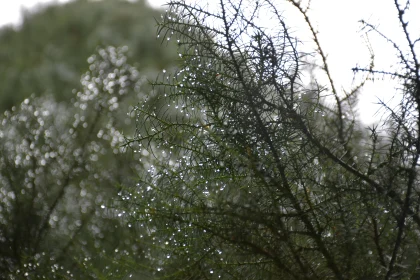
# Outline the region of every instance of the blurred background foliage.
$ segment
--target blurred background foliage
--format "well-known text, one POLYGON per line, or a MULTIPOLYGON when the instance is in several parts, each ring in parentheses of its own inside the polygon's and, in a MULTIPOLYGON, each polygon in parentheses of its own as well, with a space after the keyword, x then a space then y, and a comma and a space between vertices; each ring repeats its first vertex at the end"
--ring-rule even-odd
POLYGON ((43 6, 34 11, 26 12, 22 26, 16 30, 11 26, 0 29, 0 112, 18 104, 33 93, 38 96, 48 93, 54 95, 58 101, 69 101, 72 97, 71 91, 78 87, 80 74, 84 72, 88 65, 86 60, 95 50, 99 46, 120 46, 125 45, 129 47, 128 57, 144 73, 163 68, 175 58, 175 48, 164 48, 156 38, 156 19, 160 19, 161 11, 155 10, 148 6, 144 0, 133 2, 114 0, 93 1, 83 0, 76 0, 63 5, 53 5, 43 6))
POLYGON ((124 199, 119 196, 123 187, 134 183, 144 167, 139 155, 123 149, 124 137, 134 132, 134 123, 129 111, 152 90, 146 79, 172 66, 176 58, 176 47, 164 46, 156 37, 155 18, 160 18, 161 11, 151 9, 143 1, 131 2, 112 0, 94 1, 78 0, 62 5, 49 5, 27 13, 20 28, 6 27, 0 29, 0 179, 0 279, 119 279, 131 277, 135 279, 151 279, 145 247, 144 228, 124 221, 124 213, 118 205, 124 199))

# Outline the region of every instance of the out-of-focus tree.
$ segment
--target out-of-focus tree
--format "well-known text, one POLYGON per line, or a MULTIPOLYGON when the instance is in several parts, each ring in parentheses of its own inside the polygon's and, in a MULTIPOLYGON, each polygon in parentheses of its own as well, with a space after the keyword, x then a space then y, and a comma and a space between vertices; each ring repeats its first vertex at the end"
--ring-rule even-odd
POLYGON ((127 214, 135 221, 147 226, 152 243, 146 252, 155 267, 155 273, 170 279, 419 279, 420 241, 419 159, 420 153, 420 64, 416 46, 420 39, 411 37, 406 16, 410 4, 395 0, 396 14, 406 41, 396 44, 373 26, 365 22, 365 27, 392 43, 402 66, 395 72, 371 67, 354 69, 359 73, 366 73, 370 78, 376 75, 389 75, 399 80, 399 86, 395 91, 395 98, 401 97, 399 105, 394 108, 383 102, 385 118, 365 129, 354 112, 357 99, 366 77, 355 88, 341 91, 337 89, 324 52, 304 1, 289 1, 302 15, 312 35, 322 69, 329 83, 326 87, 307 86, 301 79, 307 55, 299 51, 299 42, 290 32, 276 0, 244 1, 221 0, 216 8, 198 4, 192 6, 184 1, 172 1, 159 29, 162 35, 178 41, 182 60, 179 71, 172 75, 165 73, 155 86, 166 87, 166 94, 158 97, 168 106, 156 109, 155 100, 147 100, 136 108, 138 125, 138 135, 128 143, 142 153, 155 156, 147 161, 148 169, 142 174, 138 186, 123 191, 127 201, 127 214), (273 20, 270 29, 259 26, 261 17, 269 17, 273 20))
POLYGON ((15 29, 11 27, 0 28, 0 112, 6 110, 0 122, 0 278, 11 279, 58 278, 62 279, 123 278, 130 270, 136 278, 149 279, 147 270, 138 267, 147 263, 144 257, 144 239, 138 240, 145 231, 134 226, 121 223, 123 214, 113 208, 121 198, 118 194, 123 185, 130 185, 143 165, 137 154, 132 155, 122 152, 123 131, 130 133, 131 121, 127 114, 142 95, 139 87, 147 77, 171 64, 175 57, 174 48, 162 48, 155 32, 155 18, 160 18, 160 12, 145 5, 145 1, 93 1, 79 0, 62 5, 50 5, 26 13, 23 25, 15 29), (87 59, 99 46, 128 46, 123 48, 104 47, 87 59), (80 78, 87 68, 89 71, 80 78))
POLYGON ((78 0, 61 5, 50 5, 25 13, 23 24, 16 29, 12 27, 3 27, 0 31, 0 112, 9 109, 21 102, 32 94, 39 96, 45 94, 54 95, 57 101, 69 101, 72 97, 71 91, 78 86, 80 74, 84 72, 88 64, 85 59, 94 52, 97 46, 128 46, 131 51, 127 54, 141 70, 149 67, 149 71, 163 68, 174 59, 174 48, 163 49, 156 38, 155 31, 156 19, 160 17, 161 12, 153 9, 146 5, 144 0, 134 2, 109 0, 99 1, 78 0))
POLYGON ((127 276, 129 272, 142 279, 148 279, 146 271, 139 270, 139 265, 145 264, 143 244, 139 237, 145 232, 134 225, 121 224, 122 213, 114 208, 120 201, 118 194, 122 185, 130 185, 142 166, 137 155, 126 154, 123 149, 124 137, 122 133, 129 123, 129 104, 141 94, 142 79, 136 69, 128 64, 126 55, 127 49, 110 47, 100 50, 88 59, 90 70, 81 77, 81 90, 74 93, 74 104, 56 102, 51 96, 31 97, 24 100, 21 105, 5 113, 0 122, 0 279, 105 279, 116 279, 127 276))

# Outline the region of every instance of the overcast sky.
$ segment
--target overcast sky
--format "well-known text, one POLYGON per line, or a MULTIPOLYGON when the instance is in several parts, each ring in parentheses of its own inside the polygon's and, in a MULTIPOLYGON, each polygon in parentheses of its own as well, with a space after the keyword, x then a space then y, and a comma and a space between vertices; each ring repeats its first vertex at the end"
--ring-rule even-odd
MULTIPOLYGON (((368 20, 379 27, 383 32, 389 35, 398 42, 401 31, 398 24, 393 0, 312 0, 312 18, 320 32, 320 40, 328 56, 328 60, 335 79, 339 80, 339 87, 348 87, 352 81, 352 73, 350 69, 358 64, 362 66, 367 65, 369 54, 363 34, 360 30, 360 19, 368 20)), ((376 110, 371 105, 377 101, 378 97, 388 99, 393 86, 391 80, 368 85, 366 89, 367 94, 363 94, 360 103, 360 114, 366 122, 373 118, 373 114, 376 110)), ((54 2, 50 0, 0 0, 0 26, 9 23, 19 23, 21 19, 21 9, 30 9, 40 3, 54 2)), ((383 69, 387 69, 396 62, 389 58, 395 57, 390 47, 383 41, 371 36, 370 41, 374 48, 376 61, 375 66, 383 69)), ((420 0, 411 2, 410 28, 417 39, 420 34, 420 18, 414 11, 420 12, 420 0)), ((285 15, 290 26, 295 26, 297 35, 303 24, 300 14, 294 14, 286 9, 285 15)), ((167 0, 147 0, 153 6, 158 7, 164 4, 167 0)), ((55 0, 55 2, 67 2, 69 0, 55 0)), ((282 3, 286 1, 274 0, 282 3)), ((270 22, 264 23, 269 26, 270 22)))

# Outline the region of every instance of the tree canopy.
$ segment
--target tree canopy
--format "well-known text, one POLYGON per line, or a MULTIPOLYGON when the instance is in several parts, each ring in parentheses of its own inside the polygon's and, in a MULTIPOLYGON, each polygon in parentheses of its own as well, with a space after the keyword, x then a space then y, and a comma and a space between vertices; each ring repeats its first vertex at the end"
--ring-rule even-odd
MULTIPOLYGON (((420 279, 420 239, 419 161, 420 151, 420 68, 417 45, 420 41, 410 30, 408 1, 394 0, 395 13, 404 41, 394 42, 386 33, 367 21, 361 21, 368 36, 376 36, 392 46, 399 63, 394 69, 376 69, 374 59, 352 69, 358 84, 348 89, 338 89, 317 29, 310 18, 310 1, 284 1, 298 12, 312 37, 315 50, 310 53, 294 35, 278 1, 269 0, 253 1, 220 0, 216 5, 171 0, 158 26, 158 39, 161 43, 172 42, 178 46, 178 68, 163 66, 151 89, 146 81, 150 71, 140 70, 130 60, 128 56, 135 46, 98 48, 88 59, 78 87, 64 86, 57 90, 45 81, 37 92, 73 93, 69 103, 56 101, 52 96, 31 97, 6 112, 0 122, 0 278, 103 279, 420 279), (397 79, 394 98, 400 100, 396 106, 381 101, 383 117, 371 125, 364 124, 356 113, 358 101, 366 84, 379 77, 397 79), (262 17, 271 19, 271 27, 261 25, 262 17)), ((97 36, 85 34, 92 45, 118 43, 119 35, 131 30, 123 15, 97 36), (114 24, 121 27, 124 32, 113 31, 114 24)), ((87 9, 85 15, 71 24, 96 23, 87 9)), ((3 36, 18 36, 25 26, 20 31, 4 30, 3 36)), ((133 4, 124 2, 122 10, 131 15, 133 4)), ((12 75, 19 62, 10 60, 12 70, 0 72, 12 75)), ((70 5, 98 5, 89 1, 76 1, 70 5)), ((34 68, 20 72, 32 77, 34 68)), ((38 81, 25 84, 34 91, 38 81)), ((118 2, 103 1, 110 8, 118 2)), ((57 8, 43 10, 54 15, 57 8)))
POLYGON ((28 98, 15 110, 6 112, 0 123, 0 179, 1 189, 0 196, 2 213, 0 217, 1 238, 0 243, 0 277, 25 276, 29 279, 48 278, 70 279, 95 278, 107 276, 114 277, 128 273, 122 264, 115 265, 120 258, 128 262, 142 262, 142 244, 138 241, 140 233, 136 227, 122 223, 118 211, 112 208, 112 200, 117 194, 121 185, 130 184, 140 166, 136 157, 127 156, 121 146, 124 142, 124 120, 117 109, 128 111, 128 95, 139 94, 142 81, 137 70, 128 64, 125 55, 126 49, 107 47, 89 58, 90 70, 81 77, 82 90, 75 94, 75 104, 58 103, 50 96, 28 98))
POLYGON ((2 113, 0 121, 0 279, 68 279, 123 278, 130 274, 148 280, 148 271, 140 267, 145 264, 143 245, 139 240, 143 230, 136 226, 123 223, 115 205, 119 203, 118 194, 122 185, 130 185, 142 168, 137 155, 127 154, 121 146, 124 142, 124 134, 132 132, 133 120, 127 115, 140 97, 150 90, 145 79, 162 67, 168 67, 174 60, 173 47, 161 48, 155 33, 155 18, 161 13, 146 6, 143 1, 132 3, 124 1, 74 1, 64 5, 51 5, 28 13, 22 26, 17 29, 7 27, 0 30, 0 109, 2 113), (118 47, 107 46, 111 44, 122 45, 118 47))
POLYGON ((204 5, 175 1, 169 3, 169 10, 158 28, 161 36, 178 42, 181 62, 176 73, 163 73, 154 84, 158 88, 165 88, 166 94, 158 97, 166 106, 159 109, 155 104, 156 99, 143 101, 136 109, 138 128, 136 137, 126 144, 147 156, 148 170, 143 173, 136 187, 126 189, 125 197, 129 197, 127 215, 147 227, 152 240, 149 258, 155 263, 156 274, 174 279, 415 279, 419 276, 419 238, 420 220, 418 192, 418 161, 420 152, 419 117, 420 67, 415 45, 420 39, 410 37, 405 16, 410 6, 395 1, 395 13, 406 39, 401 47, 370 23, 363 22, 365 28, 393 45, 401 64, 399 70, 376 69, 369 60, 366 68, 360 67, 353 69, 361 78, 360 85, 342 91, 336 88, 318 34, 309 16, 310 7, 299 1, 288 1, 300 13, 312 35, 319 61, 329 84, 322 85, 314 78, 309 85, 304 83, 302 77, 307 74, 308 54, 300 51, 300 42, 289 31, 287 21, 274 1, 239 1, 221 0, 214 9, 204 5), (396 109, 382 103, 386 118, 367 128, 355 114, 355 105, 365 81, 379 74, 399 79, 400 86, 395 89, 395 98, 401 98, 396 109), (260 27, 260 17, 270 17, 273 21, 270 28, 260 27))

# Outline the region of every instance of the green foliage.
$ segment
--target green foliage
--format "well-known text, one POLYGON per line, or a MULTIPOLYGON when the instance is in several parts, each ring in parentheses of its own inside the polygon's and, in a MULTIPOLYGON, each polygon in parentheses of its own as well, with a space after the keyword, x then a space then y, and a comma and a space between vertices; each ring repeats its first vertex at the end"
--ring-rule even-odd
POLYGON ((79 86, 79 78, 88 66, 86 58, 92 54, 98 46, 118 46, 127 45, 130 50, 129 57, 138 64, 140 69, 161 69, 174 59, 174 52, 169 48, 164 50, 156 39, 155 30, 155 18, 159 18, 160 12, 147 7, 143 0, 134 2, 108 0, 102 1, 96 1, 78 0, 62 5, 51 5, 26 14, 22 26, 16 30, 11 27, 5 27, 0 30, 0 111, 9 110, 21 102, 32 94, 38 96, 46 94, 52 95, 59 101, 69 101, 73 96, 70 92, 79 86))
POLYGON ((143 243, 139 240, 142 230, 135 226, 121 222, 124 214, 115 208, 119 203, 118 194, 122 185, 129 185, 143 166, 136 155, 127 154, 122 147, 124 140, 123 131, 127 129, 130 119, 126 114, 133 99, 141 95, 142 80, 137 70, 128 64, 126 55, 127 49, 110 47, 100 50, 88 59, 90 70, 81 77, 82 90, 74 94, 74 104, 58 103, 50 96, 28 98, 17 108, 4 114, 0 121, 0 201, 0 279, 19 277, 33 279, 41 278, 58 279, 118 278, 136 272, 133 263, 139 271, 139 264, 144 264, 143 243))
POLYGON ((138 155, 127 153, 122 147, 125 133, 132 134, 132 119, 127 115, 147 88, 144 83, 147 77, 173 62, 174 48, 163 49, 156 37, 154 25, 161 13, 146 6, 144 1, 91 1, 80 0, 61 5, 51 5, 26 13, 23 25, 17 29, 7 27, 0 29, 0 112, 7 110, 0 119, 0 279, 117 279, 131 276, 143 279, 150 279, 144 252, 144 228, 123 222, 125 213, 119 210, 123 185, 131 185, 143 167, 138 155), (119 48, 107 47, 98 49, 98 45, 127 46, 119 48), (127 60, 134 61, 141 74, 127 60))
MULTIPOLYGON (((410 279, 419 273, 419 243, 420 219, 418 193, 418 162, 420 151, 419 93, 420 89, 419 66, 412 39, 406 41, 412 53, 400 56, 404 70, 391 75, 401 78, 401 104, 396 110, 383 105, 389 118, 366 130, 353 112, 359 89, 364 83, 353 89, 341 92, 335 89, 324 53, 305 8, 297 1, 290 1, 303 15, 314 38, 325 73, 331 83, 328 90, 306 85, 301 81, 306 55, 299 51, 299 43, 288 31, 286 23, 274 1, 221 1, 217 10, 209 10, 202 6, 173 1, 159 28, 161 36, 177 40, 182 59, 179 70, 173 74, 164 73, 156 82, 156 88, 165 87, 165 94, 143 102, 137 108, 137 136, 126 144, 145 156, 142 160, 149 169, 141 174, 138 186, 124 190, 124 195, 133 198, 126 202, 131 219, 147 228, 150 239, 146 255, 154 266, 156 276, 173 279, 410 279), (272 29, 260 28, 258 18, 271 16, 276 23, 272 29), (168 104, 159 109, 155 102, 168 104)), ((402 16, 409 7, 401 8, 396 1, 397 14, 403 26, 407 25, 402 16)), ((363 69, 371 76, 376 73, 373 68, 363 69)))

